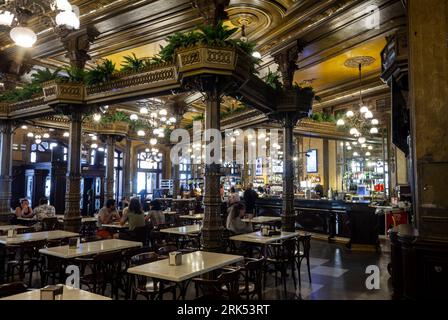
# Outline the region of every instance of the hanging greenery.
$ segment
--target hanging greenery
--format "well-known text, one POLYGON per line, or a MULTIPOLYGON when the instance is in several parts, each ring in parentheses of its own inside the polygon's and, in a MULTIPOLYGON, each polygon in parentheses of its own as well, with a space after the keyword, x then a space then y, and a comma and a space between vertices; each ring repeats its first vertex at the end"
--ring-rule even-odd
POLYGON ((21 88, 17 88, 7 91, 0 96, 0 102, 4 102, 13 103, 28 100, 33 98, 34 96, 42 94, 42 83, 58 79, 61 79, 61 76, 59 75, 60 69, 56 69, 55 71, 51 71, 51 70, 47 68, 43 70, 39 70, 31 76, 31 82, 26 84, 21 88))
POLYGON ((87 85, 91 86, 97 84, 111 81, 116 79, 115 63, 108 59, 104 59, 93 69, 86 72, 85 78, 84 80, 87 85))
POLYGON ((131 122, 130 117, 125 113, 121 111, 117 111, 112 113, 107 113, 103 115, 102 115, 100 123, 106 124, 118 122, 131 122))
POLYGON ((327 113, 313 112, 313 113, 310 118, 314 121, 319 122, 329 122, 334 123, 337 121, 334 115, 327 113))
POLYGON ((142 70, 145 66, 145 61, 136 57, 135 53, 133 53, 129 56, 124 56, 124 61, 121 65, 121 71, 138 71, 142 70))
POLYGON ((85 69, 79 68, 75 66, 71 66, 64 69, 68 76, 68 78, 64 79, 70 82, 83 82, 86 76, 86 72, 87 73, 85 69))

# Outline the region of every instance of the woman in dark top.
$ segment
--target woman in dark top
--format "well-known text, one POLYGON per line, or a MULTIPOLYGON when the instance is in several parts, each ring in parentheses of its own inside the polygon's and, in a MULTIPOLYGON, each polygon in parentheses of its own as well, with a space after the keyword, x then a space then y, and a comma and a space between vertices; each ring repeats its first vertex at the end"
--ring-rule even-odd
POLYGON ((16 217, 18 218, 22 217, 23 218, 31 218, 34 216, 32 208, 30 207, 28 199, 22 199, 20 202, 20 207, 17 207, 15 211, 16 217))
POLYGON ((129 231, 133 231, 136 228, 145 226, 145 218, 141 206, 140 202, 138 198, 132 198, 130 201, 129 206, 124 209, 123 211, 123 215, 121 219, 120 224, 123 225, 128 221, 129 225, 129 231))

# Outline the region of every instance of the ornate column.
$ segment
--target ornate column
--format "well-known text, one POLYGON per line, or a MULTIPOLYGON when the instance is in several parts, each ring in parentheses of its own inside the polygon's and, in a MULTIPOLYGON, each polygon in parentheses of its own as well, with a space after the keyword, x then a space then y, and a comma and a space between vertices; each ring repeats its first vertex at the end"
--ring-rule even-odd
POLYGON ((283 166, 283 185, 282 208, 282 231, 295 231, 294 197, 294 165, 293 161, 294 147, 293 130, 299 119, 307 117, 312 107, 312 96, 310 101, 298 95, 297 91, 293 87, 293 82, 294 72, 298 69, 297 64, 298 55, 302 52, 303 46, 300 41, 296 41, 295 45, 281 52, 274 56, 275 61, 278 65, 283 78, 284 90, 278 99, 277 113, 271 115, 271 118, 279 122, 283 128, 284 155, 283 166))
POLYGON ((293 156, 294 152, 293 131, 295 125, 297 121, 291 113, 284 113, 283 130, 284 148, 283 171, 283 185, 282 208, 282 231, 295 231, 294 199, 294 169, 293 156))
POLYGON ((196 8, 204 19, 204 23, 207 25, 216 25, 218 21, 223 21, 228 19, 228 16, 224 9, 229 6, 230 0, 192 0, 191 2, 194 8, 196 8))
POLYGON ((11 122, 6 120, 0 122, 0 148, 1 152, 0 163, 0 215, 10 213, 11 190, 12 174, 12 147, 13 131, 13 127, 11 122))
POLYGON ((106 172, 104 188, 105 192, 104 193, 104 201, 107 201, 109 199, 114 199, 114 189, 113 191, 114 183, 114 159, 115 147, 116 137, 113 135, 106 135, 106 148, 107 152, 106 163, 106 172))
MULTIPOLYGON (((220 186, 221 168, 221 164, 214 161, 205 165, 204 188, 204 218, 202 232, 202 245, 204 250, 209 251, 219 251, 222 247, 221 220, 220 214, 221 210, 221 200, 219 190, 220 186)), ((221 91, 219 78, 215 76, 204 77, 201 80, 202 90, 205 94, 205 101, 206 105, 205 112, 205 127, 206 133, 205 135, 206 141, 209 140, 207 129, 215 129, 220 130, 220 115, 221 91)))
POLYGON ((56 29, 59 35, 61 41, 63 45, 67 52, 66 56, 70 61, 70 65, 77 68, 83 69, 87 61, 91 58, 88 53, 91 44, 94 40, 100 33, 92 26, 89 26, 75 31, 64 28, 58 28, 56 29))
POLYGON ((82 119, 83 115, 81 106, 71 106, 69 116, 70 120, 70 130, 69 145, 67 159, 67 170, 66 191, 65 202, 64 225, 65 230, 78 232, 81 226, 80 207, 81 192, 80 188, 81 172, 81 139, 82 119))
POLYGON ((326 137, 323 140, 323 178, 324 182, 323 184, 324 194, 328 196, 328 192, 330 184, 329 178, 330 180, 329 167, 330 163, 329 160, 329 141, 326 137))
POLYGON ((131 183, 131 154, 132 140, 130 139, 126 139, 126 146, 124 151, 123 164, 123 185, 122 189, 123 191, 123 196, 128 197, 132 196, 131 183))

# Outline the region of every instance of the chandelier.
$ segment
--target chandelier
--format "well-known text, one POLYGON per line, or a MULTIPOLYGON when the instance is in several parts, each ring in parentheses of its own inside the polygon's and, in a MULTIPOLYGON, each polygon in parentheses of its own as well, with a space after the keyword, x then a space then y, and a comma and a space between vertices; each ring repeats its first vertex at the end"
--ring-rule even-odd
POLYGON ((0 27, 6 28, 10 28, 10 36, 16 45, 27 48, 32 47, 37 40, 37 36, 35 32, 27 26, 29 20, 36 17, 44 24, 53 27, 65 28, 70 30, 79 29, 80 24, 79 15, 79 8, 70 4, 68 0, 39 0, 35 1, 25 0, 7 0, 0 4, 0 27))
POLYGON ((50 132, 54 131, 54 129, 46 129, 38 127, 34 127, 30 128, 26 125, 21 125, 21 129, 28 131, 26 136, 30 139, 34 139, 34 143, 38 145, 42 143, 44 139, 50 139, 50 132))
POLYGON ((162 153, 160 153, 158 148, 152 147, 150 148, 146 148, 144 153, 143 151, 140 156, 141 158, 141 160, 143 160, 149 163, 149 164, 158 163, 162 161, 162 153))
POLYGON ((177 118, 169 114, 167 109, 163 107, 163 103, 160 99, 154 98, 138 103, 139 107, 139 114, 134 113, 130 115, 130 120, 135 123, 137 129, 137 135, 141 137, 148 137, 150 143, 153 147, 157 142, 157 138, 165 138, 165 129, 174 129, 174 125, 178 120, 177 118))
POLYGON ((379 120, 374 117, 373 113, 369 110, 368 106, 364 104, 362 93, 362 67, 371 64, 376 60, 372 57, 361 56, 363 57, 356 57, 348 59, 345 63, 345 66, 349 68, 358 68, 359 72, 360 89, 359 96, 359 110, 348 110, 343 116, 343 117, 337 120, 337 126, 346 128, 353 137, 357 138, 357 144, 361 145, 365 145, 367 140, 366 136, 379 134, 378 124, 379 126, 379 120))

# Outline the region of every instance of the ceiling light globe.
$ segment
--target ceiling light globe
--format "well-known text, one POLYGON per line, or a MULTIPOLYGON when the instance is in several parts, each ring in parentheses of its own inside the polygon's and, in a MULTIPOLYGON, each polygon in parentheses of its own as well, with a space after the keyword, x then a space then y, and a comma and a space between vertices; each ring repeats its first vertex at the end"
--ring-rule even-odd
POLYGON ((167 110, 165 109, 161 109, 159 112, 160 115, 162 116, 166 116, 167 114, 167 110))
POLYGON ((377 119, 372 119, 371 122, 372 125, 378 125, 379 124, 379 120, 377 119))
POLYGON ((362 106, 360 109, 360 113, 364 114, 365 113, 369 112, 369 110, 367 106, 362 106))
POLYGON ((96 122, 99 122, 101 119, 101 114, 97 113, 96 112, 93 116, 93 120, 96 122))
POLYGON ((137 121, 139 119, 137 114, 131 114, 130 116, 130 120, 133 121, 137 121))
POLYGON ((373 150, 373 147, 372 146, 368 146, 368 150, 373 150))
POLYGON ((255 50, 252 54, 253 57, 257 59, 261 59, 262 57, 260 52, 256 51, 255 50))
POLYGON ((359 131, 355 128, 351 128, 349 132, 351 135, 356 135, 358 132, 359 131))
POLYGON ((151 138, 150 141, 151 146, 152 145, 156 145, 157 143, 157 139, 155 138, 151 138))
POLYGON ((140 113, 143 114, 148 114, 149 111, 148 110, 146 107, 141 107, 140 109, 140 113))
POLYGON ((69 137, 70 135, 70 133, 68 132, 64 132, 63 135, 63 137, 69 137))
POLYGON ((44 133, 43 136, 43 138, 47 139, 51 137, 50 136, 48 133, 44 133))
POLYGON ((348 112, 347 110, 346 116, 350 118, 354 116, 354 112, 350 110, 348 112))
POLYGON ((366 119, 370 119, 373 118, 373 113, 371 111, 367 111, 364 115, 364 116, 366 119))
POLYGON ((15 44, 21 47, 27 48, 31 48, 37 40, 37 37, 33 30, 29 28, 25 27, 15 27, 10 31, 10 35, 11 39, 15 42, 15 44))
POLYGON ((172 123, 176 123, 176 121, 177 121, 175 117, 170 117, 168 120, 172 123))
POLYGON ((345 125, 345 121, 342 119, 338 119, 336 124, 338 125, 336 126, 341 126, 345 125))
POLYGON ((97 149, 98 148, 98 144, 94 143, 92 144, 91 145, 92 150, 93 149, 97 149))
POLYGON ((79 29, 80 25, 80 20, 76 15, 71 9, 71 5, 69 10, 63 11, 57 14, 55 21, 58 26, 64 26, 68 28, 69 29, 79 29))
POLYGON ((0 25, 10 26, 11 25, 14 18, 14 16, 11 12, 7 11, 2 11, 4 12, 0 13, 0 25))
POLYGON ((378 132, 379 132, 377 127, 373 127, 370 129, 370 133, 373 134, 378 134, 378 132))
POLYGON ((27 137, 31 138, 35 136, 34 135, 32 132, 28 132, 27 135, 27 137))
POLYGON ((366 142, 366 138, 364 137, 359 137, 358 141, 360 144, 364 144, 366 142))
POLYGON ((137 133, 138 136, 145 136, 145 134, 146 134, 144 130, 138 130, 137 133))

